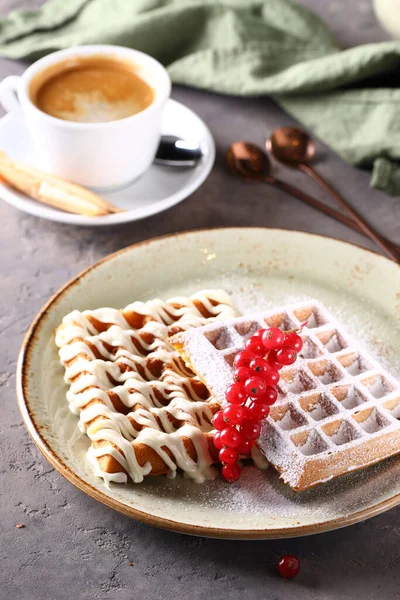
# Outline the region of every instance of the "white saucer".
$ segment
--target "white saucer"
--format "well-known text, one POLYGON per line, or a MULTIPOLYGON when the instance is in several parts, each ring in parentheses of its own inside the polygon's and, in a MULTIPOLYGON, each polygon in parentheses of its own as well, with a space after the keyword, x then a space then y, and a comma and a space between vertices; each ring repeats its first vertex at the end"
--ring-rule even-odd
MULTIPOLYGON (((32 215, 59 222, 77 225, 94 226, 110 225, 135 221, 162 212, 183 200, 196 190, 207 177, 213 165, 215 157, 215 144, 210 132, 202 120, 192 111, 177 101, 168 100, 163 117, 162 134, 172 134, 185 139, 194 140, 199 143, 203 153, 203 158, 195 168, 164 167, 153 164, 145 174, 124 188, 101 194, 105 199, 120 208, 125 209, 125 212, 95 218, 67 213, 39 203, 5 185, 0 184, 0 198, 17 208, 32 215)), ((38 166, 29 134, 23 121, 11 113, 0 120, 0 149, 5 151, 11 158, 18 159, 33 165, 38 166)))

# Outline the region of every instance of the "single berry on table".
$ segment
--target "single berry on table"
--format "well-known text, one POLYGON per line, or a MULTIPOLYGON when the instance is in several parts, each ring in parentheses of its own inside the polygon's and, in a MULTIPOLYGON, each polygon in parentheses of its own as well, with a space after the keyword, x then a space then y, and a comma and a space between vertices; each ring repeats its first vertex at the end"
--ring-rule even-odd
POLYGON ((295 349, 289 346, 284 346, 284 347, 277 351, 276 357, 276 361, 280 364, 286 366, 293 364, 296 360, 297 356, 295 349))
POLYGON ((222 410, 221 410, 216 413, 215 413, 212 421, 213 425, 216 430, 221 431, 226 428, 226 423, 224 419, 223 412, 222 410))
POLYGON ((255 355, 261 357, 265 355, 265 348, 263 345, 261 338, 255 337, 250 337, 245 343, 245 349, 255 355))
POLYGON ((285 340, 284 345, 286 346, 290 346, 295 349, 298 354, 302 349, 303 347, 303 342, 302 338, 296 333, 294 332, 290 332, 285 334, 285 340))
POLYGON ((266 387, 265 381, 261 377, 253 376, 246 380, 244 386, 244 390, 249 397, 255 398, 263 393, 266 387))
POLYGON ((225 465, 222 469, 222 474, 226 480, 230 483, 232 483, 238 480, 240 476, 241 472, 241 469, 238 463, 234 463, 236 464, 229 465, 225 465))
POLYGON ((264 347, 267 351, 276 349, 280 349, 283 346, 285 337, 283 332, 279 329, 275 327, 270 328, 265 330, 262 336, 262 342, 264 347))
POLYGON ((238 452, 234 449, 230 448, 222 448, 219 453, 219 458, 220 462, 224 464, 231 465, 237 462, 239 456, 238 452))
POLYGON ((246 439, 255 440, 259 437, 261 429, 261 425, 258 421, 254 420, 244 419, 240 427, 240 433, 242 438, 246 439))
POLYGON ((242 367, 248 367, 250 363, 255 357, 251 352, 244 350, 237 353, 234 359, 234 366, 235 368, 242 367))
POLYGON ((241 440, 241 436, 238 430, 234 427, 228 427, 222 431, 220 438, 222 443, 224 447, 232 448, 236 448, 240 444, 241 440))
POLYGON ((247 397, 245 392, 241 384, 237 383, 234 383, 227 387, 226 398, 229 403, 237 405, 241 405, 245 402, 247 397))
POLYGON ((222 411, 223 419, 225 423, 225 428, 227 424, 234 425, 239 425, 242 421, 244 417, 244 411, 242 407, 237 405, 229 405, 222 411))
POLYGON ((285 555, 280 558, 278 565, 278 570, 280 575, 285 578, 291 578, 295 577, 298 573, 300 569, 300 561, 295 556, 291 555, 285 555))

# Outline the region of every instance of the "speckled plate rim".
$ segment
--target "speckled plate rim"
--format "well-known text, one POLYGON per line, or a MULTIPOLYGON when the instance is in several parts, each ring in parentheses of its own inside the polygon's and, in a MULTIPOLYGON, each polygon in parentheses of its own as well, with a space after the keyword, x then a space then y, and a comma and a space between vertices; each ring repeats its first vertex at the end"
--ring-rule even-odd
MULTIPOLYGON (((67 291, 77 284, 86 276, 105 262, 113 260, 120 255, 138 248, 171 238, 178 239, 202 232, 215 232, 223 230, 237 231, 241 233, 254 229, 269 231, 277 233, 289 230, 254 227, 233 227, 231 228, 205 228, 157 237, 134 244, 104 257, 78 274, 58 290, 41 309, 33 321, 23 341, 17 362, 16 381, 16 389, 19 408, 24 422, 34 442, 45 457, 59 473, 79 489, 96 500, 121 513, 152 526, 180 533, 205 537, 241 540, 270 539, 278 539, 303 536, 331 531, 360 522, 378 515, 400 504, 400 493, 394 496, 364 509, 345 516, 320 523, 285 528, 247 529, 242 530, 194 525, 157 516, 129 506, 107 495, 84 480, 70 469, 41 435, 31 409, 27 372, 37 336, 49 310, 57 304, 67 291)), ((361 246, 325 236, 290 229, 296 234, 329 240, 337 244, 346 245, 394 264, 391 260, 361 246)))

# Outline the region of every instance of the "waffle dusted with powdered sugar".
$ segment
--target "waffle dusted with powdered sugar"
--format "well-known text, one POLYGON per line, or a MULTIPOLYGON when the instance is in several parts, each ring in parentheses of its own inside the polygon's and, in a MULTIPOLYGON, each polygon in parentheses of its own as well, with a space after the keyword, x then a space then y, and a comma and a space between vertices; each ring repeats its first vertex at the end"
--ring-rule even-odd
POLYGON ((76 310, 66 316, 55 334, 60 358, 65 368, 65 380, 70 386, 67 397, 71 411, 79 416, 79 427, 92 440, 88 455, 97 473, 106 481, 125 482, 129 478, 136 482, 142 481, 144 476, 151 474, 174 474, 179 468, 198 482, 212 476, 210 466, 216 459, 211 432, 213 415, 220 407, 219 403, 212 399, 203 383, 190 371, 167 340, 170 335, 194 327, 202 326, 216 319, 227 319, 236 315, 229 298, 224 291, 205 290, 190 297, 179 297, 166 301, 135 302, 122 310, 106 308, 80 312, 76 310))
POLYGON ((257 329, 274 326, 284 330, 297 329, 306 321, 302 334, 304 345, 295 364, 282 369, 277 402, 271 409, 270 415, 264 422, 258 444, 267 459, 281 474, 282 479, 298 492, 345 473, 368 466, 400 452, 400 384, 351 339, 322 305, 315 301, 309 301, 224 322, 216 322, 197 329, 177 334, 170 340, 188 365, 205 384, 217 401, 224 404, 226 387, 232 382, 233 359, 244 343, 257 329))

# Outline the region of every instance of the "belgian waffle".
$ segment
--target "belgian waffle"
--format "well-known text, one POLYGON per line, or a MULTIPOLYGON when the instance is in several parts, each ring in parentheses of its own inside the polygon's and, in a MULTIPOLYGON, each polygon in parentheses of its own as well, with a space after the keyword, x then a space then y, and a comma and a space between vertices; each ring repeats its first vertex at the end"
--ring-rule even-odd
POLYGON ((281 474, 281 478, 296 491, 301 491, 345 473, 368 466, 400 452, 400 384, 350 338, 341 326, 316 300, 234 319, 226 322, 216 322, 197 329, 175 335, 170 341, 184 358, 186 365, 194 371, 205 384, 217 401, 223 404, 226 387, 232 382, 233 360, 247 338, 260 328, 275 326, 284 330, 297 329, 307 320, 302 335, 304 346, 295 364, 282 369, 277 402, 272 408, 270 415, 264 422, 258 443, 260 449, 269 461, 281 474))
POLYGON ((205 386, 187 367, 167 340, 170 335, 220 319, 230 318, 236 314, 226 293, 222 291, 205 290, 190 297, 173 298, 167 301, 135 302, 121 310, 106 308, 80 312, 76 310, 66 316, 55 334, 61 362, 65 368, 65 380, 70 386, 67 397, 71 411, 79 416, 79 427, 91 440, 88 456, 96 471, 105 481, 126 482, 128 478, 138 483, 147 475, 167 474, 173 476, 179 468, 196 481, 202 481, 212 476, 211 465, 216 458, 212 437, 211 419, 221 405, 211 398, 205 386))

